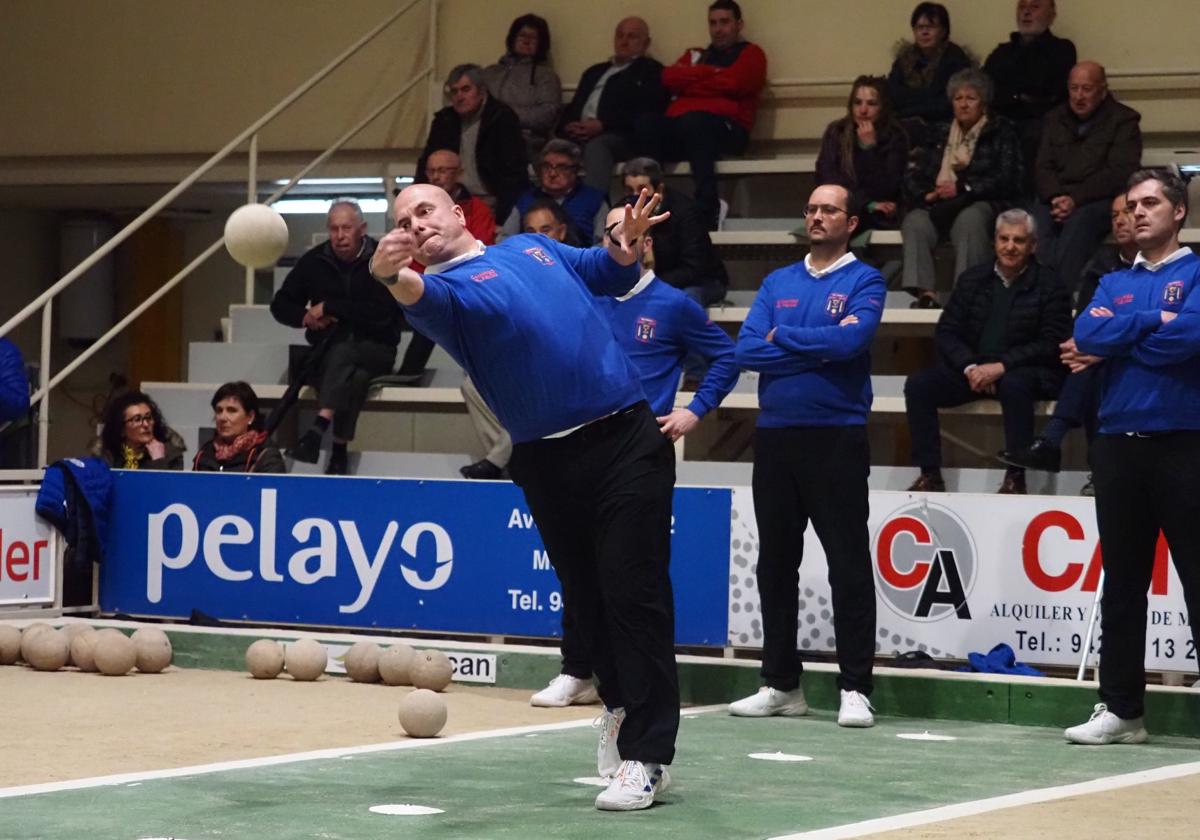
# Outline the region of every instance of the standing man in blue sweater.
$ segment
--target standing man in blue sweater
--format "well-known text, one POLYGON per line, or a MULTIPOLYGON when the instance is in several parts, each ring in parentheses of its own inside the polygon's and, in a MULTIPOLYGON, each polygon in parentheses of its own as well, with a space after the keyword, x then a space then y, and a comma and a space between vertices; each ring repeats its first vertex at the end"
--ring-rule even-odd
POLYGON ((1164 170, 1142 170, 1131 176, 1127 197, 1139 251, 1131 267, 1104 276, 1088 309, 1075 321, 1074 336, 1079 352, 1108 359, 1101 373, 1100 427, 1092 448, 1097 521, 1105 575, 1101 612, 1102 646, 1099 679, 1100 702, 1088 722, 1065 730, 1067 741, 1083 744, 1140 743, 1148 739, 1143 720, 1145 688, 1144 662, 1149 588, 1159 530, 1164 533, 1182 586, 1194 646, 1200 646, 1200 258, 1179 243, 1179 231, 1187 215, 1187 191, 1182 179, 1164 170))
POLYGON ((417 328, 443 346, 465 369, 514 442, 509 474, 522 490, 563 587, 564 602, 573 604, 606 709, 598 752, 618 751, 618 770, 595 804, 601 811, 647 809, 670 782, 664 767, 673 760, 679 717, 679 690, 674 654, 674 612, 668 565, 675 454, 648 407, 635 369, 618 346, 593 297, 622 295, 635 284, 641 236, 664 217, 651 215, 660 200, 645 190, 634 206, 626 208, 607 248, 575 249, 536 235, 518 235, 486 248, 466 230, 464 214, 443 189, 418 184, 401 191, 394 205, 396 228, 380 241, 371 272, 388 286, 417 328), (424 277, 408 268, 414 257, 427 266, 424 277))
POLYGON ((869 727, 875 723, 868 698, 872 690, 876 602, 867 524, 869 459, 866 425, 872 402, 869 348, 880 320, 887 289, 880 273, 848 252, 849 239, 858 226, 859 212, 844 186, 825 185, 815 188, 804 211, 811 251, 804 261, 773 272, 764 281, 737 339, 737 360, 742 367, 759 372, 759 413, 752 484, 760 544, 757 572, 764 632, 762 675, 765 685, 755 694, 729 705, 734 716, 804 715, 808 709, 800 682, 803 667, 797 647, 799 571, 806 527, 811 520, 827 557, 832 595, 841 698, 838 724, 849 727, 869 727))
MULTIPOLYGON (((642 387, 663 434, 673 442, 689 433, 706 413, 717 407, 734 387, 739 375, 734 345, 725 332, 708 318, 706 311, 687 294, 657 278, 652 268, 654 242, 648 233, 641 239, 643 276, 626 295, 596 301, 607 315, 615 338, 640 374, 642 387), (708 369, 696 393, 686 407, 674 407, 685 358, 694 353, 704 359, 708 369)), ((531 697, 531 705, 541 707, 585 705, 596 701, 592 664, 577 630, 575 612, 568 603, 562 612, 562 669, 549 685, 531 697)), ((604 245, 620 246, 611 237, 623 218, 624 206, 610 210, 605 221, 604 245)), ((603 763, 603 756, 598 756, 598 772, 601 777, 612 776, 617 767, 603 763)))

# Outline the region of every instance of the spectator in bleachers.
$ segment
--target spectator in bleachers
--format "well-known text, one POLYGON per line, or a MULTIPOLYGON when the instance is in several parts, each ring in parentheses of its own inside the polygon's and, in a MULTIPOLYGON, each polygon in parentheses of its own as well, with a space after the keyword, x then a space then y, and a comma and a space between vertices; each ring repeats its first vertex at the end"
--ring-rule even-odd
MULTIPOLYGON (((1029 448, 1020 452, 1003 454, 1002 459, 1009 463, 1030 469, 1058 472, 1061 467, 1061 448, 1063 440, 1070 429, 1082 426, 1090 444, 1097 430, 1099 399, 1099 357, 1081 353, 1073 336, 1060 345, 1062 362, 1070 371, 1057 398, 1053 416, 1029 448)), ((1139 249, 1134 237, 1133 222, 1125 192, 1121 192, 1110 204, 1111 234, 1115 244, 1102 246, 1084 268, 1079 292, 1076 319, 1089 308, 1101 278, 1107 274, 1130 268, 1139 249)), ((1085 496, 1095 495, 1090 475, 1081 492, 1085 496)))
POLYGON ((717 229, 719 213, 716 163, 722 156, 743 154, 746 149, 766 78, 767 60, 761 47, 742 39, 743 21, 741 8, 735 0, 717 0, 708 7, 708 25, 711 41, 709 47, 688 49, 675 63, 663 70, 662 81, 672 99, 664 115, 645 115, 637 122, 637 152, 661 162, 685 160, 689 161, 695 186, 695 197, 708 230, 717 229))
POLYGON ((887 91, 887 82, 884 78, 863 75, 854 80, 847 104, 847 115, 829 124, 824 133, 815 169, 818 184, 841 184, 854 192, 856 204, 865 210, 858 230, 897 228, 909 147, 907 133, 893 114, 887 91))
POLYGON ((582 152, 576 144, 560 138, 555 138, 546 143, 539 153, 536 160, 537 182, 520 195, 513 210, 507 218, 502 229, 503 235, 513 235, 521 232, 521 218, 536 200, 546 198, 559 202, 567 213, 579 242, 589 246, 598 241, 603 232, 604 218, 610 205, 607 194, 583 182, 580 178, 582 152))
POLYGON ((257 394, 247 382, 238 381, 225 383, 217 389, 211 401, 214 413, 215 436, 198 450, 193 463, 193 470, 250 473, 287 473, 287 468, 279 449, 270 442, 268 432, 264 430, 257 394))
MULTIPOLYGON (((704 415, 717 407, 737 382, 739 373, 733 343, 696 302, 657 278, 653 267, 656 240, 648 234, 641 239, 643 276, 629 292, 618 298, 596 300, 596 304, 607 316, 618 344, 636 368, 649 404, 664 435, 674 442, 692 431, 704 415), (674 407, 685 358, 694 352, 708 361, 708 371, 688 407, 674 407)), ((598 698, 592 682, 593 671, 585 640, 577 632, 575 611, 567 607, 562 614, 562 670, 548 686, 531 697, 531 706, 556 707, 594 703, 598 698)), ((606 232, 623 220, 624 203, 608 212, 606 232)), ((605 245, 612 239, 605 233, 605 245)))
POLYGON ((878 270, 857 260, 847 247, 860 217, 851 192, 839 185, 820 185, 812 192, 804 211, 811 251, 802 262, 775 271, 764 280, 738 336, 736 351, 740 366, 760 372, 758 392, 761 409, 754 438, 753 499, 760 541, 757 571, 763 625, 762 688, 755 694, 730 704, 729 713, 738 716, 804 715, 808 708, 800 682, 803 666, 797 647, 799 571, 807 526, 810 520, 827 557, 832 594, 840 693, 839 726, 868 727, 875 723, 868 698, 872 691, 876 625, 874 582, 867 524, 869 459, 866 424, 872 402, 870 347, 881 317, 887 288, 878 270))
POLYGON ((955 276, 988 259, 991 251, 991 226, 997 212, 1010 205, 1019 195, 1023 169, 1018 136, 1010 120, 990 113, 992 87, 990 79, 978 70, 970 69, 954 74, 947 87, 955 114, 954 119, 937 130, 937 141, 919 149, 905 172, 905 195, 911 208, 902 222, 903 244, 903 287, 918 297, 914 308, 938 308, 932 251, 941 239, 949 238, 955 249, 955 276))
POLYGON ((1040 258, 1056 268, 1069 293, 1077 288, 1083 266, 1103 240, 1110 227, 1112 196, 1119 192, 1140 163, 1142 148, 1139 112, 1121 104, 1108 92, 1104 67, 1095 62, 1087 61, 1078 64, 1070 71, 1068 102, 1051 110, 1045 118, 1035 170, 1035 179, 1038 201, 1033 210, 1041 233, 1040 258))
POLYGON ((319 460, 322 438, 332 424, 332 448, 325 472, 332 475, 346 474, 348 466, 347 445, 354 439, 357 421, 372 378, 392 372, 403 318, 391 294, 370 276, 369 265, 378 243, 367 234, 367 224, 355 199, 344 198, 333 201, 327 215, 328 240, 303 254, 272 299, 271 313, 279 323, 295 328, 305 327, 305 337, 319 361, 306 366, 306 380, 318 391, 319 411, 312 425, 288 453, 296 460, 314 464, 319 460))
POLYGON ((950 119, 953 114, 946 92, 948 81, 956 72, 971 67, 973 62, 962 48, 950 40, 951 28, 949 12, 942 3, 920 2, 913 10, 910 20, 913 36, 913 42, 902 41, 887 80, 888 90, 897 116, 902 119, 912 119, 932 124, 950 119))
POLYGON ((1026 181, 1022 186, 1022 192, 1029 193, 1033 191, 1032 165, 1039 148, 1043 117, 1054 107, 1066 101, 1068 74, 1076 62, 1076 47, 1070 40, 1056 37, 1049 30, 1057 15, 1055 0, 1018 0, 1016 10, 1017 31, 1011 33, 1009 41, 1000 43, 986 59, 983 69, 993 80, 996 88, 995 111, 1013 121, 1020 135, 1023 159, 1026 163, 1026 181))
MULTIPOLYGON (((1002 411, 1007 452, 1019 452, 1033 442, 1035 401, 1056 398, 1066 372, 1059 360, 1059 346, 1071 333, 1071 309, 1069 296, 1054 271, 1036 261, 1037 228, 1032 216, 1022 209, 1011 209, 1000 214, 995 221, 995 260, 971 267, 959 279, 935 330, 935 344, 940 362, 907 377, 904 390, 912 444, 912 456, 921 473, 908 490, 915 492, 944 492, 938 410, 986 398, 999 399, 1002 411)), ((1026 489, 1024 468, 1010 466, 998 492, 1006 494, 1024 494, 1026 489)))
POLYGON ((630 196, 636 196, 644 186, 662 195, 661 210, 670 212, 670 217, 655 228, 654 271, 659 279, 681 290, 703 307, 722 301, 729 283, 726 268, 713 245, 708 229, 694 199, 664 183, 662 167, 652 158, 640 157, 626 162, 622 169, 624 192, 630 196))
POLYGON ((614 37, 614 54, 610 60, 593 65, 584 71, 572 99, 563 112, 558 133, 583 147, 584 182, 608 195, 615 164, 633 156, 635 123, 643 114, 661 114, 666 106, 667 95, 662 85, 662 64, 646 54, 651 42, 648 24, 640 17, 626 17, 618 23, 614 37))
POLYGON ((473 195, 482 199, 492 207, 496 219, 506 219, 517 198, 528 187, 527 164, 528 159, 519 121, 515 112, 496 97, 489 96, 481 68, 474 64, 461 64, 450 70, 444 89, 451 104, 434 115, 423 151, 417 163, 415 178, 416 183, 427 183, 425 171, 429 155, 436 150, 451 149, 460 155, 461 181, 473 195))
POLYGON ((528 157, 533 157, 551 136, 562 106, 561 82, 547 60, 551 45, 549 26, 545 19, 535 14, 525 14, 513 20, 505 40, 506 52, 499 61, 483 70, 484 82, 490 94, 510 107, 517 114, 528 157))
POLYGON ((147 394, 132 390, 114 398, 108 405, 103 416, 103 423, 99 438, 91 446, 92 454, 101 458, 113 469, 182 470, 186 445, 180 435, 166 424, 158 406, 147 394))
MULTIPOLYGON (((506 471, 512 452, 512 439, 488 406, 470 378, 465 377, 461 390, 469 418, 485 453, 484 458, 459 468, 464 478, 476 480, 498 480, 506 478, 506 471)), ((542 198, 532 203, 522 219, 522 233, 539 234, 568 245, 579 246, 571 224, 563 207, 554 199, 542 198)))
POLYGON ((522 233, 540 234, 559 242, 576 247, 581 247, 581 243, 565 210, 557 201, 549 198, 541 198, 534 201, 526 211, 522 219, 522 233))
POLYGON ((472 194, 462 182, 462 169, 460 156, 455 151, 448 149, 439 149, 428 155, 424 170, 427 181, 446 190, 463 210, 467 228, 477 239, 486 245, 495 244, 496 224, 495 216, 488 204, 472 194))
POLYGON ((0 338, 0 422, 16 420, 28 414, 30 407, 30 385, 23 358, 18 347, 9 338, 0 338))

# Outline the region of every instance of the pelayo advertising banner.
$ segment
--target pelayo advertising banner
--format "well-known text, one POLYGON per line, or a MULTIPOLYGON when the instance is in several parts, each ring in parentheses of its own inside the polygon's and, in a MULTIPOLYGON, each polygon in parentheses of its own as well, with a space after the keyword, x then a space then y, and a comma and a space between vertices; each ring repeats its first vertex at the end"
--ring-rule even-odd
MULTIPOLYGON (((964 658, 968 652, 985 652, 1001 641, 1010 645, 1021 662, 1050 665, 1078 665, 1086 642, 1089 615, 1100 577, 1101 561, 1093 500, 1079 497, 998 497, 978 494, 935 494, 926 496, 880 491, 871 493, 869 529, 877 595, 877 651, 883 655, 920 649, 935 657, 964 658)), ((1196 656, 1181 587, 1160 535, 1149 597, 1146 662, 1151 670, 1196 671, 1196 656)), ((750 488, 734 488, 731 544, 730 645, 759 648, 762 643, 761 613, 753 574, 757 560, 757 536, 750 488)), ((800 576, 801 621, 798 642, 803 650, 833 652, 834 644, 827 560, 811 527, 806 532, 800 576)), ((1098 621, 1092 650, 1103 645, 1098 621)))
MULTIPOLYGON (((561 600, 558 582, 519 489, 508 483, 116 471, 108 553, 101 575, 101 605, 104 610, 144 616, 186 617, 195 609, 225 620, 545 637, 561 635, 561 600)), ((726 639, 730 490, 680 487, 675 493, 672 572, 677 608, 677 640, 680 644, 723 646, 726 639)))

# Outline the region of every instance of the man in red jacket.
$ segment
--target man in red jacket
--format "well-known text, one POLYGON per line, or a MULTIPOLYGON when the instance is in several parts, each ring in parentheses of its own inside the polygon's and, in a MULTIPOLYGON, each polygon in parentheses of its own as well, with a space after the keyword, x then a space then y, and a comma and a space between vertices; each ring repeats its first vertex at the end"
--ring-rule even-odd
POLYGON ((709 47, 689 49, 672 65, 663 69, 663 84, 672 98, 665 115, 647 115, 639 120, 637 127, 639 154, 661 161, 688 160, 695 182, 695 197, 711 230, 717 228, 718 200, 715 164, 723 155, 738 155, 745 151, 766 77, 767 60, 762 48, 741 39, 744 22, 739 4, 733 0, 716 0, 708 8, 708 23, 711 40, 709 47))
POLYGON ((448 149, 440 149, 430 153, 426 161, 425 170, 426 179, 430 183, 443 188, 463 210, 467 229, 480 241, 487 245, 495 244, 496 221, 492 211, 483 200, 475 196, 461 183, 462 173, 461 159, 455 151, 448 149))

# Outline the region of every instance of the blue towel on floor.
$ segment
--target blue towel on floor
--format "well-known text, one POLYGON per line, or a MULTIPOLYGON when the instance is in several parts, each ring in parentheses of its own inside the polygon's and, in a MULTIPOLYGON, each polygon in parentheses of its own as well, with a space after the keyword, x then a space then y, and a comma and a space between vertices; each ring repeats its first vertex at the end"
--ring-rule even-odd
POLYGON ((1008 644, 1000 643, 990 650, 986 655, 975 652, 969 653, 967 658, 971 666, 960 669, 964 671, 987 673, 1009 674, 1040 677, 1045 675, 1031 666, 1016 662, 1015 652, 1008 644))

